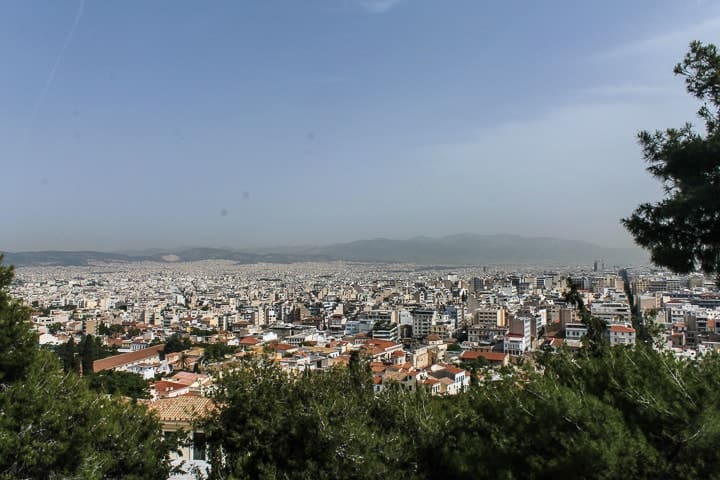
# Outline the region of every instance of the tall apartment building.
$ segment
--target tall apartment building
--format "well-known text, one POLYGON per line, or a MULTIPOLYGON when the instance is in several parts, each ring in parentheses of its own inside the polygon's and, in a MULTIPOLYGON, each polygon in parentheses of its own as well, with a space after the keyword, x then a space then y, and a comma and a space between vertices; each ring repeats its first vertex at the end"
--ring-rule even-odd
POLYGON ((548 290, 552 288, 553 286, 553 278, 550 276, 540 276, 535 279, 535 288, 542 290, 548 290))
POLYGON ((655 295, 641 295, 634 296, 636 305, 638 308, 641 314, 649 310, 657 310, 660 306, 660 299, 662 298, 655 295))
POLYGON ((479 325, 503 327, 507 326, 507 311, 504 307, 498 306, 485 306, 478 308, 473 312, 475 325, 479 325))
POLYGON ((378 323, 374 327, 371 333, 372 338, 385 341, 397 342, 398 338, 398 325, 396 324, 383 323, 383 324, 378 323))
POLYGON ((510 332, 505 335, 503 346, 505 352, 514 355, 521 355, 530 349, 531 345, 531 317, 516 317, 510 321, 510 332))
POLYGON ((418 338, 423 338, 431 333, 431 327, 436 324, 438 316, 436 309, 416 309, 412 311, 413 325, 413 337, 418 338))

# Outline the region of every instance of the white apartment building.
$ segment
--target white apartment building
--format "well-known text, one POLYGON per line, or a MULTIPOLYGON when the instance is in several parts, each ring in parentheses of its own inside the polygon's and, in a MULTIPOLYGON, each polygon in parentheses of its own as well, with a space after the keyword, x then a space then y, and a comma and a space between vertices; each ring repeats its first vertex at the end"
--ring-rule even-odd
POLYGON ((529 349, 530 342, 529 337, 519 334, 509 333, 505 335, 503 345, 504 352, 512 355, 517 356, 521 355, 529 349))
POLYGON ((587 326, 582 323, 567 323, 565 329, 565 338, 568 340, 580 341, 587 333, 587 326))
POLYGON ((620 345, 634 345, 636 337, 636 330, 629 325, 610 325, 606 333, 608 337, 611 346, 620 345))
POLYGON ((591 315, 600 319, 610 324, 623 324, 631 322, 631 311, 630 307, 627 303, 615 302, 598 302, 590 304, 590 311, 591 315))
POLYGON ((521 355, 530 349, 531 345, 531 325, 532 319, 529 317, 518 317, 512 320, 511 329, 510 333, 506 333, 503 344, 504 351, 512 355, 521 355))

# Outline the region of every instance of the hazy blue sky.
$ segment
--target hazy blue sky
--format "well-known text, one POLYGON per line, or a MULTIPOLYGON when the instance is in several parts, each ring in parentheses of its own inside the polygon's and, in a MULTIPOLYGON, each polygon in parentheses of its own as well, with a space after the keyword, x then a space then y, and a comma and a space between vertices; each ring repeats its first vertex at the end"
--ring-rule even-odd
POLYGON ((0 1, 0 250, 69 249, 116 249, 194 245, 242 247, 333 242, 376 237, 437 236, 462 232, 505 233, 584 239, 611 246, 632 244, 618 220, 642 201, 657 200, 662 192, 645 171, 634 136, 638 129, 675 126, 694 118, 695 105, 671 70, 693 39, 717 42, 720 36, 720 2, 681 0, 532 1, 428 0, 84 1, 0 1))

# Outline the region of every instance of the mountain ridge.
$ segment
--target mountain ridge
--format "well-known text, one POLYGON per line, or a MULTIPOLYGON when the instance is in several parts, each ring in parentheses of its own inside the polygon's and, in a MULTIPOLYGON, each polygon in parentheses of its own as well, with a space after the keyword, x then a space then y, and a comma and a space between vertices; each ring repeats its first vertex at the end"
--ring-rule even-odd
POLYGON ((177 249, 165 249, 129 250, 124 253, 86 250, 78 251, 51 250, 23 252, 7 252, 5 261, 16 266, 31 266, 46 265, 69 266, 86 265, 102 262, 116 262, 129 263, 143 261, 152 261, 170 263, 206 260, 228 260, 243 264, 266 263, 286 263, 341 260, 374 263, 413 263, 425 265, 522 264, 549 264, 590 263, 595 260, 604 259, 607 264, 630 264, 647 263, 648 255, 638 247, 603 247, 586 241, 504 234, 485 235, 465 233, 439 237, 418 236, 404 240, 384 238, 364 239, 321 246, 285 247, 234 249, 230 248, 192 247, 177 249))

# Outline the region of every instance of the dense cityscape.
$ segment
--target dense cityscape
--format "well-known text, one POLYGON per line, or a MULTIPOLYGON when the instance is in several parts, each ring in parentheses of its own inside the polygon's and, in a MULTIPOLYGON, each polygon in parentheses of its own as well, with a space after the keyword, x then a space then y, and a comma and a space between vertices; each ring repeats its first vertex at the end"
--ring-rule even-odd
MULTIPOLYGON (((607 325, 605 334, 610 345, 635 345, 639 327, 653 332, 655 345, 680 357, 694 358, 720 349, 720 294, 712 281, 701 275, 679 276, 654 268, 618 269, 596 259, 585 267, 574 266, 542 267, 495 266, 448 268, 400 264, 373 264, 349 262, 239 265, 224 260, 171 264, 106 264, 77 267, 19 267, 11 293, 32 307, 32 321, 40 345, 60 352, 67 343, 82 345, 84 335, 100 339, 106 355, 91 359, 94 373, 114 370, 133 373, 147 382, 150 409, 158 412, 168 430, 192 425, 195 409, 178 416, 188 402, 196 409, 212 402, 206 397, 219 373, 253 356, 267 358, 289 373, 348 365, 353 351, 370 364, 375 392, 380 392, 389 384, 399 384, 409 390, 425 388, 434 395, 454 395, 468 389, 472 375, 492 378, 501 369, 512 369, 534 358, 536 352, 581 348, 588 331, 577 304, 568 302, 568 291, 574 287, 593 316, 607 325), (164 346, 180 340, 180 347, 164 353, 164 346)), ((176 462, 207 467, 204 449, 190 446, 177 456, 176 462)))
POLYGON ((720 477, 720 52, 720 3, 702 1, 506 2, 395 0, 327 0, 268 2, 122 2, 7 0, 0 16, 0 155, 3 159, 0 224, 0 480, 338 480, 692 479, 720 477))

